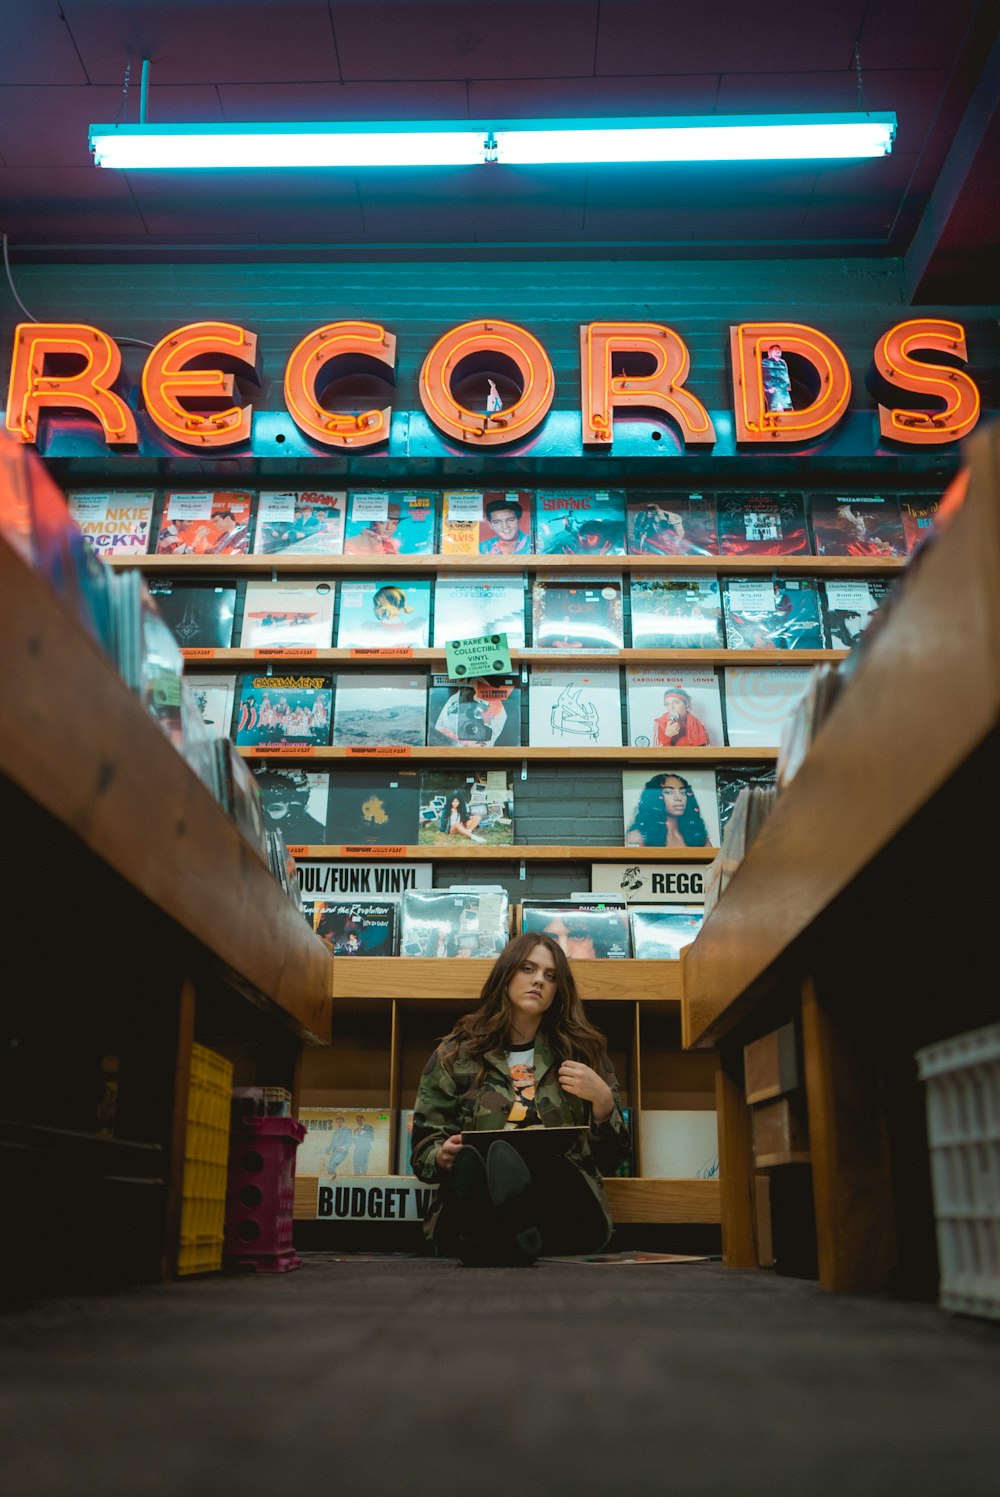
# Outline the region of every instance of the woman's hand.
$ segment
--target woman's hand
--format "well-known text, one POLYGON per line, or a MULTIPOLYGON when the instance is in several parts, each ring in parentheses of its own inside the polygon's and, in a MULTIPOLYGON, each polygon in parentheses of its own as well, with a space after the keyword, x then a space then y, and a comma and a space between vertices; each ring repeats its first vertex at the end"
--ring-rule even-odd
POLYGON ((463 1146, 461 1134, 454 1134, 447 1138, 436 1150, 436 1162, 441 1171, 449 1171, 452 1167, 459 1151, 463 1146))
POLYGON ((564 1060, 559 1069, 559 1082, 564 1091, 591 1102, 593 1119, 597 1122, 606 1121, 612 1114, 614 1107, 614 1099, 610 1088, 594 1069, 581 1062, 564 1060))

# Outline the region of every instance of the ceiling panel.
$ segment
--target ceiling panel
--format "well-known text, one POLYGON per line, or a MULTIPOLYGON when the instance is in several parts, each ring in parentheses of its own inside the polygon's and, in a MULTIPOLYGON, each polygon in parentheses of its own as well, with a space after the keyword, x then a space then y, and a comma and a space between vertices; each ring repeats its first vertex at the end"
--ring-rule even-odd
POLYGON ((356 236, 364 233, 354 175, 307 172, 281 173, 259 183, 241 174, 200 173, 192 176, 180 172, 127 173, 128 181, 149 232, 153 237, 216 240, 227 242, 258 242, 271 236, 273 223, 280 221, 287 239, 356 236), (257 214, 248 211, 248 196, 253 193, 257 214))
POLYGON ((100 242, 112 239, 122 233, 145 235, 145 230, 126 181, 118 174, 99 172, 92 167, 47 169, 43 174, 31 167, 2 167, 0 171, 0 201, 3 205, 3 220, 0 226, 10 237, 15 249, 19 240, 40 237, 72 242, 81 236, 100 242))
POLYGON ((860 42, 861 58, 864 69, 897 68, 936 69, 956 56, 965 33, 977 9, 977 0, 949 0, 945 6, 933 0, 868 0, 860 42))
POLYGON ((457 3, 401 3, 397 0, 369 0, 365 5, 330 2, 344 80, 560 77, 592 73, 594 66, 594 50, 599 6, 595 0, 507 0, 501 5, 457 3))
POLYGON ((468 93, 465 83, 443 80, 399 83, 354 83, 220 84, 218 92, 224 116, 228 121, 333 121, 446 120, 466 118, 468 93))
POLYGON ((713 73, 686 75, 654 75, 647 77, 623 77, 539 78, 508 80, 473 80, 468 85, 469 113, 472 117, 547 118, 582 116, 632 116, 650 114, 710 113, 714 110, 719 78, 713 73))
POLYGON ((4 0, 0 15, 3 25, 3 44, 0 48, 0 84, 86 85, 88 77, 60 11, 58 0, 4 0))
POLYGON ((711 58, 711 70, 722 72, 780 70, 792 63, 802 70, 839 69, 849 65, 864 10, 863 0, 842 0, 835 5, 796 0, 774 7, 749 5, 745 0, 714 0, 693 4, 688 0, 604 0, 601 9, 595 71, 600 74, 645 73, 701 73, 711 58))
POLYGON ((247 0, 111 0, 62 0, 63 12, 91 83, 120 83, 129 53, 136 62, 148 57, 157 83, 172 84, 338 79, 339 74, 329 13, 325 0, 284 0, 280 5, 247 0))

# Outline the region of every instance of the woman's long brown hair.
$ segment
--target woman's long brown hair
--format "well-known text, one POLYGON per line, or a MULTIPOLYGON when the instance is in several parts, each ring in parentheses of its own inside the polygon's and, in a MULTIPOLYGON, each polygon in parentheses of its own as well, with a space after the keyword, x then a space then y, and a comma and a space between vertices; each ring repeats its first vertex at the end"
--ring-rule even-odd
POLYGON ((540 1029, 544 1031, 559 1060, 578 1059, 596 1069, 606 1046, 605 1036, 587 1020, 569 963, 562 949, 550 935, 526 932, 512 939, 498 957, 483 987, 478 1007, 460 1019, 451 1032, 442 1042, 441 1055, 446 1067, 459 1053, 481 1061, 480 1081, 484 1071, 483 1058, 489 1051, 508 1049, 512 1015, 507 989, 513 975, 538 945, 546 947, 556 973, 556 993, 551 1005, 541 1018, 540 1029))

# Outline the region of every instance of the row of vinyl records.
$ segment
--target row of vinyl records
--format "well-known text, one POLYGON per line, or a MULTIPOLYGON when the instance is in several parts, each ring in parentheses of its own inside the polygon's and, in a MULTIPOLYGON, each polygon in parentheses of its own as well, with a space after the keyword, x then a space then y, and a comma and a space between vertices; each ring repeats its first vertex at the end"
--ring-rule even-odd
POLYGON ((244 748, 260 749, 463 747, 474 750, 524 746, 558 748, 634 748, 779 747, 784 720, 809 683, 810 667, 782 666, 620 670, 616 665, 554 670, 532 666, 524 688, 521 675, 492 676, 456 682, 445 675, 347 670, 334 673, 220 675, 196 672, 186 676, 207 725, 244 748))
MULTIPOLYGON (((468 958, 498 956, 510 938, 511 914, 509 895, 500 885, 454 885, 446 889, 405 889, 398 898, 306 901, 302 910, 333 956, 383 956, 468 958)), ((519 931, 549 934, 571 959, 644 959, 675 960, 697 934, 704 914, 700 905, 625 905, 624 899, 575 897, 568 899, 523 899, 515 911, 519 931)))
MULTIPOLYGON (((335 1107, 302 1107, 296 1115, 307 1131, 296 1152, 296 1176, 349 1182, 369 1181, 412 1174, 410 1151, 413 1109, 393 1110, 346 1105, 335 1107)), ((643 1109, 637 1114, 644 1176, 655 1178, 714 1178, 718 1176, 717 1114, 714 1110, 674 1109, 643 1109)), ((624 1108, 626 1120, 633 1135, 633 1155, 616 1170, 617 1176, 628 1177, 635 1173, 634 1150, 635 1109, 624 1108)))
POLYGON ((443 648, 450 641, 504 635, 511 649, 614 651, 620 648, 770 650, 849 648, 892 588, 892 577, 825 579, 654 574, 634 574, 626 584, 621 575, 524 577, 457 574, 438 578, 302 579, 251 580, 238 584, 153 578, 149 588, 181 647, 192 652, 238 647, 266 652, 339 648, 406 652, 423 648, 443 648), (525 626, 526 610, 531 622, 530 643, 525 626))
POLYGON ((937 495, 746 492, 712 494, 670 491, 496 489, 485 490, 262 491, 74 492, 69 496, 72 513, 100 555, 144 554, 151 548, 158 555, 553 555, 822 555, 902 558, 914 551, 930 523, 937 495))

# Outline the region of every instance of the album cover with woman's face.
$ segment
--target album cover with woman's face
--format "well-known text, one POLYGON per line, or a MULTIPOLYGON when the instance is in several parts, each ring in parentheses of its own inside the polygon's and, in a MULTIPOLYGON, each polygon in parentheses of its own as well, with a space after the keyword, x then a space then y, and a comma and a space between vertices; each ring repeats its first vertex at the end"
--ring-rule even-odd
POLYGON ((719 831, 715 770, 681 765, 677 769, 631 768, 622 771, 625 845, 640 847, 719 847, 719 831))
POLYGON ((431 589, 431 579, 402 576, 395 580, 342 580, 340 587, 340 609, 336 643, 338 648, 427 648, 429 644, 431 589))

